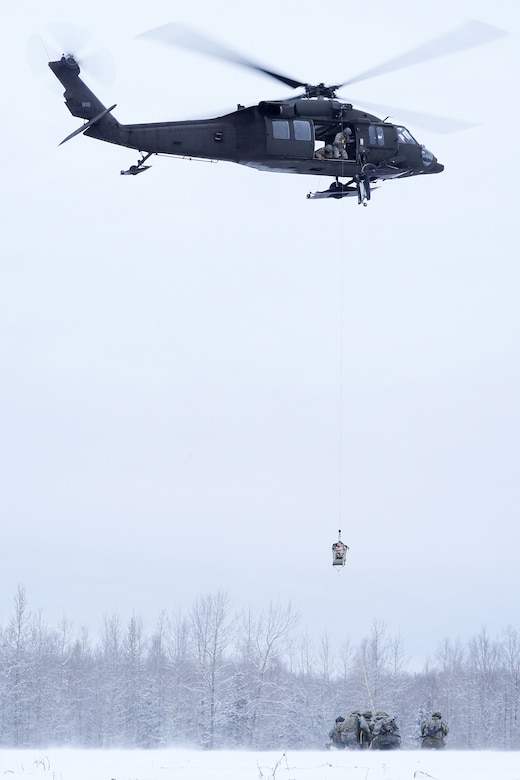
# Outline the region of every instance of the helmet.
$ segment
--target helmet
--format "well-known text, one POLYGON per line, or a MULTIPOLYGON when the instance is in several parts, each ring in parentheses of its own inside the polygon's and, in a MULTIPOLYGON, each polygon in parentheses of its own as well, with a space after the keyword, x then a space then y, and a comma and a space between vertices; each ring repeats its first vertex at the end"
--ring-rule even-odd
POLYGON ((372 712, 367 710, 368 711, 363 712, 362 714, 364 718, 369 720, 372 719, 372 712))
POLYGON ((336 724, 337 723, 345 722, 344 721, 345 719, 341 716, 340 716, 335 719, 336 724))
POLYGON ((432 718, 437 718, 441 719, 442 717, 441 713, 437 711, 436 711, 432 713, 432 718))

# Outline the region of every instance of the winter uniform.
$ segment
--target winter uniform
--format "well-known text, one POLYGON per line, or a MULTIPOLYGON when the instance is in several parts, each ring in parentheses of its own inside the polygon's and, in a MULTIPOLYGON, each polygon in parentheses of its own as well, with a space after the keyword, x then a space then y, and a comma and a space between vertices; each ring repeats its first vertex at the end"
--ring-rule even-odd
POLYGON ((331 144, 326 144, 324 147, 317 149, 315 153, 315 157, 319 159, 331 159, 333 156, 333 148, 331 144))
POLYGON ((352 711, 342 725, 341 730, 341 736, 343 744, 350 749, 355 749, 360 747, 360 728, 359 724, 360 718, 360 712, 356 710, 357 711, 352 711))
POLYGON ((359 715, 359 737, 360 748, 365 749, 369 749, 372 739, 372 732, 370 726, 371 716, 371 712, 366 712, 359 715))
POLYGON ((374 726, 372 734, 372 738, 371 749, 389 750, 399 748, 401 744, 401 738, 395 718, 391 717, 386 712, 377 712, 376 714, 374 726))
POLYGON ((343 724, 345 719, 341 716, 336 718, 334 727, 329 731, 329 738, 332 742, 326 746, 329 748, 332 744, 336 749, 344 749, 345 745, 343 743, 341 735, 341 728, 343 724))
POLYGON ((352 140, 352 132, 351 128, 347 127, 336 134, 333 143, 333 155, 334 159, 348 159, 347 144, 352 140))
POLYGON ((368 710, 362 713, 360 723, 360 747, 366 749, 370 748, 373 736, 374 723, 371 711, 368 710))
POLYGON ((442 716, 440 712, 434 712, 429 720, 427 720, 421 725, 422 748, 437 749, 443 749, 445 746, 444 738, 448 735, 449 729, 448 724, 442 721, 442 716))

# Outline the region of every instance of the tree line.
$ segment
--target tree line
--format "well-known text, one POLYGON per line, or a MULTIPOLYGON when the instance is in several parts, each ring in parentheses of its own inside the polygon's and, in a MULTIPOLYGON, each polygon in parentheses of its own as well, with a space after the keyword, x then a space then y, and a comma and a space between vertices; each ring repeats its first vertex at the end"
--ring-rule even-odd
POLYGON ((420 723, 434 710, 440 710, 450 726, 448 748, 520 750, 520 632, 509 625, 493 640, 484 628, 465 644, 445 639, 420 673, 408 671, 401 638, 392 636, 383 622, 374 621, 370 635, 356 647, 347 642, 334 654, 326 636, 316 645, 299 633, 297 612, 292 607, 270 604, 262 613, 234 612, 229 595, 222 591, 199 598, 186 613, 163 614, 151 632, 146 632, 141 619, 134 615, 125 626, 117 615, 104 617, 99 640, 92 642, 85 627, 76 632, 66 620, 57 628, 48 628, 39 612, 31 613, 24 588, 19 587, 15 596, 13 614, 5 626, 0 626, 0 744, 6 747, 39 747, 47 745, 146 748, 181 745, 203 748, 322 749, 336 717, 357 709, 384 710, 397 717, 402 737, 402 748, 419 748, 420 723))

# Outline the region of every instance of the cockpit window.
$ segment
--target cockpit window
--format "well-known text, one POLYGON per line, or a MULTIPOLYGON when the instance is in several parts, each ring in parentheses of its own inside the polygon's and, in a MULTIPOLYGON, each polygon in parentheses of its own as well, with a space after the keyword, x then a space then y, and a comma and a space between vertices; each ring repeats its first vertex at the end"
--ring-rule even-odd
POLYGON ((417 142, 406 128, 398 126, 397 131, 398 140, 400 143, 413 144, 418 145, 417 142))

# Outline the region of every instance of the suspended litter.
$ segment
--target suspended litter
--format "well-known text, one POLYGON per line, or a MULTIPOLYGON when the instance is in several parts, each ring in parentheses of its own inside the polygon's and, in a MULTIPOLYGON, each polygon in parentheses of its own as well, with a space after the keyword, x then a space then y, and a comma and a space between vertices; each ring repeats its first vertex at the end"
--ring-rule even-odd
POLYGON ((346 554, 349 548, 345 543, 341 541, 341 529, 338 532, 338 541, 332 544, 333 567, 337 567, 344 566, 346 561, 346 554))

